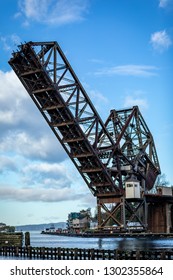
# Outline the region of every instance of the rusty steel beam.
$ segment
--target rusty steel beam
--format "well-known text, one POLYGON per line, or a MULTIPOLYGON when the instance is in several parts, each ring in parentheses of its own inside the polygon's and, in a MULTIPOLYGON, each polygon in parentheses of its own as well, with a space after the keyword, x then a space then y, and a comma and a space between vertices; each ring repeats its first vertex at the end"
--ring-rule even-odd
POLYGON ((126 110, 112 110, 106 122, 105 121, 105 126, 115 143, 114 150, 112 150, 112 154, 108 154, 108 161, 112 162, 110 170, 113 172, 119 172, 122 182, 126 181, 127 177, 133 174, 139 180, 142 186, 142 180, 146 181, 145 182, 145 189, 149 191, 153 187, 157 177, 161 172, 154 141, 152 135, 141 114, 138 107, 134 106, 133 108, 126 110), (128 166, 129 170, 126 170, 128 166))
POLYGON ((110 193, 114 192, 115 195, 120 193, 120 188, 116 183, 114 177, 110 174, 102 156, 105 149, 111 153, 114 148, 114 142, 106 128, 94 106, 89 98, 70 65, 60 47, 56 42, 29 42, 19 46, 18 51, 14 53, 9 63, 24 86, 32 99, 51 128, 89 187, 93 194, 97 196, 98 193, 110 193), (99 135, 101 130, 105 141, 99 142, 99 135), (93 174, 90 170, 94 170, 93 174))

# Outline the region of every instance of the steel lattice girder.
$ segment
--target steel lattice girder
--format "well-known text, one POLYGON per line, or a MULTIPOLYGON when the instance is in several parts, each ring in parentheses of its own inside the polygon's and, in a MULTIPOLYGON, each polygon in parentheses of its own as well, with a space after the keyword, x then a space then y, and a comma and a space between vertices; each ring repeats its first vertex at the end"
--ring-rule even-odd
POLYGON ((79 171, 92 192, 95 196, 99 193, 120 194, 120 189, 115 183, 114 177, 112 177, 102 159, 103 150, 110 153, 114 147, 114 142, 101 119, 66 58, 59 46, 56 42, 29 42, 19 46, 19 48, 13 55, 9 63, 28 92, 34 102, 73 162, 79 171), (100 132, 104 137, 104 141, 100 142, 99 139, 100 132))
POLYGON ((135 175, 142 185, 142 180, 145 180, 145 189, 150 190, 154 185, 155 181, 157 177, 160 173, 160 167, 155 146, 154 141, 152 135, 141 114, 138 107, 136 105, 134 108, 116 111, 114 110, 111 111, 110 115, 105 123, 105 126, 109 132, 114 141, 115 145, 115 149, 113 154, 109 156, 109 161, 113 160, 112 161, 112 166, 110 169, 112 173, 117 172, 126 180, 129 175, 131 174, 135 175))
POLYGON ((104 125, 99 115, 72 68, 57 42, 29 42, 19 46, 18 50, 13 55, 9 62, 11 66, 54 133, 77 168, 91 191, 96 196, 108 195, 113 197, 123 195, 123 191, 124 181, 129 174, 137 174, 139 180, 146 180, 148 189, 151 189, 160 170, 153 139, 137 107, 127 110, 117 111, 113 110, 104 125), (125 172, 126 166, 130 166, 130 170, 125 172))

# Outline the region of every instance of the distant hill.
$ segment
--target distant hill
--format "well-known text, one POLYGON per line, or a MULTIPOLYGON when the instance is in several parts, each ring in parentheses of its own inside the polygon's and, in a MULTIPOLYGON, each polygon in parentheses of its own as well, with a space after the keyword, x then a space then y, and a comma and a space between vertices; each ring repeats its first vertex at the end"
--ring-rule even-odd
POLYGON ((55 229, 60 228, 64 228, 62 229, 66 228, 66 222, 60 222, 58 223, 39 224, 35 224, 25 225, 15 226, 15 230, 18 231, 33 231, 37 230, 41 231, 45 229, 45 228, 49 228, 50 226, 54 225, 55 229))

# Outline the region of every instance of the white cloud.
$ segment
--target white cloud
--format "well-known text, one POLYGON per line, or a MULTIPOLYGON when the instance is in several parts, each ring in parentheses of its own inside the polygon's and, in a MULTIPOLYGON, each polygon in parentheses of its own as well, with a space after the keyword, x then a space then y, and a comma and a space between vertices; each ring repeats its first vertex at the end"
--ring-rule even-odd
POLYGON ((46 124, 40 113, 29 97, 23 86, 13 71, 5 72, 0 71, 0 121, 1 128, 0 141, 0 151, 6 153, 15 153, 19 155, 27 158, 47 160, 55 160, 58 162, 62 161, 65 157, 65 153, 61 147, 59 142, 46 124))
POLYGON ((18 177, 18 182, 10 181, 12 182, 10 185, 9 180, 3 182, 1 177, 0 190, 0 200, 4 200, 26 202, 51 202, 74 201, 79 200, 85 202, 86 194, 88 194, 88 190, 86 186, 79 181, 81 181, 76 174, 71 172, 71 167, 69 166, 67 161, 60 163, 36 162, 32 161, 28 162, 25 160, 25 164, 16 170, 14 165, 14 161, 9 157, 0 157, 0 168, 5 169, 10 172, 16 172, 18 177))
POLYGON ((63 164, 57 164, 55 163, 51 164, 46 162, 42 162, 38 164, 38 163, 33 164, 23 168, 23 171, 28 173, 29 172, 35 172, 51 174, 53 176, 55 176, 57 174, 64 174, 65 172, 65 168, 63 167, 66 167, 61 165, 63 164))
POLYGON ((126 96, 124 103, 124 107, 132 107, 137 105, 138 106, 140 107, 138 108, 146 109, 148 108, 148 104, 146 99, 138 98, 133 97, 128 95, 129 96, 126 96))
POLYGON ((55 136, 54 138, 50 129, 50 135, 43 134, 39 136, 37 135, 31 135, 32 131, 18 131, 15 130, 11 131, 7 131, 1 139, 0 146, 0 148, 1 152, 6 153, 15 153, 23 157, 28 158, 34 160, 38 159, 39 160, 43 160, 61 162, 66 156, 63 150, 60 145, 59 141, 58 141, 55 136))
POLYGON ((58 1, 52 0, 19 0, 19 5, 20 11, 21 12, 16 15, 22 14, 24 15, 26 19, 25 24, 26 26, 26 22, 31 20, 43 23, 50 24, 55 24, 59 25, 73 22, 81 20, 84 18, 84 15, 88 8, 88 6, 89 0, 56 0, 58 1))
POLYGON ((159 0, 159 7, 163 8, 167 6, 169 0, 159 0))
POLYGON ((89 92, 92 98, 94 104, 96 104, 96 102, 103 104, 104 103, 108 103, 108 100, 103 94, 96 90, 90 90, 89 92))
POLYGON ((10 200, 24 202, 30 202, 32 201, 37 202, 41 201, 42 202, 60 202, 64 201, 75 200, 74 201, 85 195, 83 194, 76 194, 75 195, 74 190, 67 188, 59 189, 51 188, 47 189, 43 188, 16 188, 13 186, 5 186, 0 188, 0 194, 1 200, 10 200))
POLYGON ((131 64, 127 65, 122 65, 109 68, 103 69, 100 70, 95 73, 97 75, 109 75, 107 76, 118 75, 132 76, 141 77, 145 77, 156 76, 158 68, 154 66, 150 65, 136 65, 131 64))
POLYGON ((159 7, 162 8, 167 8, 172 2, 173 4, 173 1, 171 0, 159 0, 159 7))
POLYGON ((6 124, 4 125, 11 124, 15 124, 19 122, 22 118, 23 111, 23 107, 22 105, 25 101, 27 96, 23 87, 19 80, 16 76, 13 71, 6 72, 2 72, 0 69, 0 85, 1 83, 0 92, 0 124, 6 124))
POLYGON ((28 185, 33 185, 33 184, 42 186, 45 188, 70 188, 73 183, 73 176, 70 176, 68 169, 68 164, 65 160, 64 162, 58 163, 38 162, 34 162, 30 163, 22 169, 23 177, 23 182, 28 185))
POLYGON ((18 167, 18 170, 15 165, 15 161, 10 158, 1 156, 0 159, 1 160, 0 165, 4 171, 9 171, 3 182, 3 176, 1 179, 0 188, 0 200, 5 200, 27 202, 51 202, 74 201, 78 200, 82 203, 86 203, 86 196, 92 196, 89 192, 87 187, 83 182, 76 170, 74 171, 75 168, 70 166, 69 160, 59 163, 38 162, 30 161, 23 160, 23 167, 18 165, 21 165, 18 161, 20 158, 17 159, 18 167), (16 172, 18 180, 17 182, 13 180, 9 184, 8 176, 10 177, 11 173, 9 172, 16 172))
POLYGON ((6 172, 17 171, 17 168, 15 163, 13 159, 7 156, 0 156, 0 173, 3 173, 4 171, 6 172))
POLYGON ((20 44, 21 40, 19 36, 15 34, 10 34, 12 35, 5 36, 1 36, 0 39, 1 42, 4 50, 6 51, 10 51, 10 53, 13 49, 15 47, 20 44))
POLYGON ((152 34, 151 37, 150 41, 155 51, 156 50, 160 52, 162 52, 166 50, 172 45, 172 41, 170 37, 164 29, 163 31, 159 31, 152 34))
POLYGON ((145 92, 144 94, 141 90, 136 90, 136 91, 129 93, 125 96, 124 102, 123 106, 126 108, 136 106, 140 106, 138 107, 142 110, 144 110, 148 109, 148 102, 145 96, 144 97, 145 92))

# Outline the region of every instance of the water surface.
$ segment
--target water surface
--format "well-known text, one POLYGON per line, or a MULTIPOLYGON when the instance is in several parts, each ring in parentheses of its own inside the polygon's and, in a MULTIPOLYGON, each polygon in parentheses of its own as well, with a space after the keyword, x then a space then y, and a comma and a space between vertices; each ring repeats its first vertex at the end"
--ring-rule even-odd
POLYGON ((72 237, 53 235, 47 235, 41 234, 37 231, 31 231, 30 234, 31 242, 31 246, 43 247, 53 247, 76 248, 84 248, 105 249, 109 249, 114 250, 112 249, 127 250, 142 250, 163 249, 173 249, 173 238, 160 238, 156 239, 147 237, 132 237, 100 238, 94 238, 76 237, 72 237))

